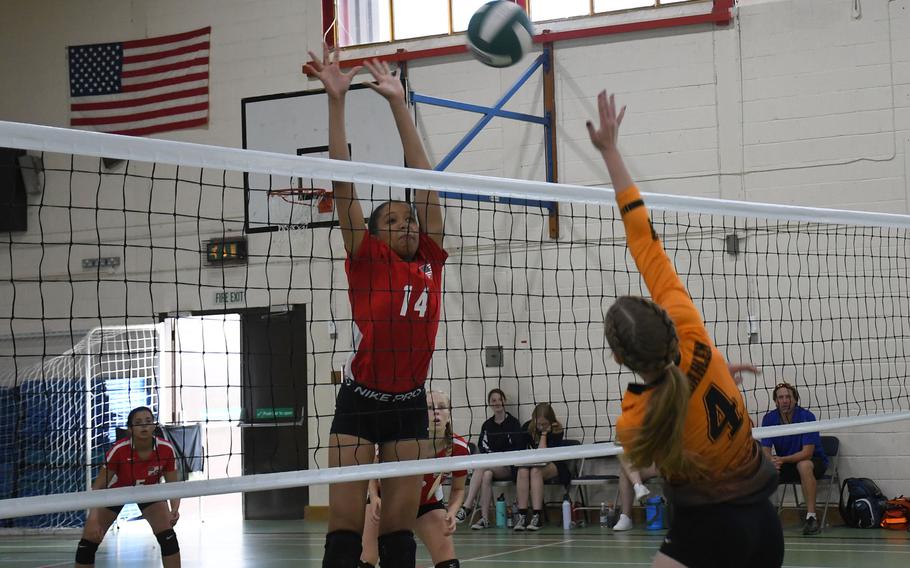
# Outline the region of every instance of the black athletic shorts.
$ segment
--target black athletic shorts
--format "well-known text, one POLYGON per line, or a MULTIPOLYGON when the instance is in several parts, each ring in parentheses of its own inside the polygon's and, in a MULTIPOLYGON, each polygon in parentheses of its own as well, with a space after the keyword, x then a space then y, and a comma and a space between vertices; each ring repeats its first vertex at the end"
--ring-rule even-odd
POLYGON ((675 507, 672 524, 659 551, 690 568, 778 568, 783 564, 784 544, 781 522, 775 508, 767 498, 756 503, 744 505, 720 504, 695 507, 675 507))
POLYGON ((345 434, 359 437, 375 444, 380 444, 399 440, 424 439, 429 438, 426 392, 423 387, 404 393, 387 393, 366 387, 351 381, 345 381, 339 390, 336 400, 335 413, 330 432, 334 434, 345 434))
POLYGON ((436 502, 425 504, 420 505, 417 513, 416 518, 419 518, 429 512, 436 510, 441 510, 445 511, 447 508, 445 504, 441 501, 436 501, 436 502))
MULTIPOLYGON (((799 472, 797 469, 797 464, 793 463, 782 463, 779 473, 779 483, 800 483, 800 478, 799 472)), ((823 459, 816 457, 811 458, 814 468, 814 475, 816 479, 822 478, 827 468, 827 465, 823 459)))
MULTIPOLYGON (((123 504, 118 506, 111 506, 106 508, 114 513, 114 514, 119 515, 124 506, 123 504)), ((143 511, 150 506, 162 501, 157 502, 153 502, 137 503, 139 510, 143 511)))

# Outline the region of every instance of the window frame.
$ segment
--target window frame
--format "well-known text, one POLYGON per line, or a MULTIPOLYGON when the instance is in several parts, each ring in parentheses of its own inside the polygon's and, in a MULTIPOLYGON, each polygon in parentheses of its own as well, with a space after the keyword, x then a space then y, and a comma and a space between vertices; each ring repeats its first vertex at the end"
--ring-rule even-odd
MULTIPOLYGON (((732 12, 735 0, 706 0, 660 5, 658 0, 658 5, 652 7, 634 8, 616 12, 605 12, 534 23, 541 32, 534 36, 535 43, 550 42, 635 31, 709 23, 728 25, 733 18, 732 12), (661 18, 662 14, 683 12, 683 14, 661 18), (710 6, 710 10, 697 10, 697 7, 710 6), (647 14, 656 16, 648 19, 647 14)), ((449 10, 449 33, 341 47, 342 51, 351 55, 360 63, 365 59, 375 57, 391 61, 400 61, 454 54, 467 51, 461 39, 463 32, 452 32, 451 4, 449 10), (444 45, 440 46, 440 40, 447 40, 444 45), (431 41, 436 47, 427 46, 431 41)), ((336 47, 336 34, 333 25, 335 18, 335 0, 322 0, 322 34, 330 48, 336 47)), ((524 9, 528 9, 528 0, 512 0, 524 9)), ((594 0, 589 1, 593 11, 594 0)))

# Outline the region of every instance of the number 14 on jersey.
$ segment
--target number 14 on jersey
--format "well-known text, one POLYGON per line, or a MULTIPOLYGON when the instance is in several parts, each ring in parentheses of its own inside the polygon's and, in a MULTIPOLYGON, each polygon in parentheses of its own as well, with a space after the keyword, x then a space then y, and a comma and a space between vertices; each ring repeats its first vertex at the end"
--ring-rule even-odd
MULTIPOLYGON (((425 317, 428 301, 428 289, 425 287, 420 294, 413 306, 413 310, 418 313, 421 318, 425 317)), ((405 317, 407 314, 410 303, 413 288, 410 284, 409 285, 404 286, 404 296, 399 315, 405 317)))

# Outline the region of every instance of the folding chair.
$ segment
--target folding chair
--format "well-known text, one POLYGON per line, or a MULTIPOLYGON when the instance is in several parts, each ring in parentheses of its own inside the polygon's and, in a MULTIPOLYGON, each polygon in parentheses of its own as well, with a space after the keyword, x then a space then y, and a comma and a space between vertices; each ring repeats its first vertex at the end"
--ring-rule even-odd
MULTIPOLYGON (((822 517, 819 524, 824 529, 831 497, 831 491, 840 492, 838 467, 839 439, 834 436, 821 436, 821 445, 828 459, 828 466, 824 474, 817 478, 816 499, 817 505, 822 494, 823 485, 825 490, 824 496, 824 508, 822 517)), ((783 489, 780 494, 778 513, 784 508, 783 504, 787 491, 787 486, 792 488, 795 508, 799 509, 806 505, 801 502, 796 489, 802 485, 798 479, 795 481, 780 482, 783 489)))
POLYGON ((582 458, 579 460, 577 473, 570 481, 570 485, 574 490, 574 495, 571 495, 573 502, 580 502, 581 506, 575 509, 584 511, 595 510, 600 511, 600 505, 588 504, 587 488, 594 486, 605 486, 612 483, 616 483, 616 494, 613 501, 615 507, 619 500, 619 476, 614 474, 607 474, 601 473, 597 474, 587 472, 586 467, 590 468, 590 464, 596 460, 604 460, 609 457, 603 458, 582 458))

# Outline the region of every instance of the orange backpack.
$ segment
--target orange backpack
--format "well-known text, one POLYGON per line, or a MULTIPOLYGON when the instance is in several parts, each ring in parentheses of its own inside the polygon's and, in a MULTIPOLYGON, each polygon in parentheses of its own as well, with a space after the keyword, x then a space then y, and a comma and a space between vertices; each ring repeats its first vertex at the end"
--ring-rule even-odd
POLYGON ((906 530, 910 525, 910 500, 902 495, 896 498, 886 501, 885 506, 880 525, 882 528, 898 530, 906 530))

